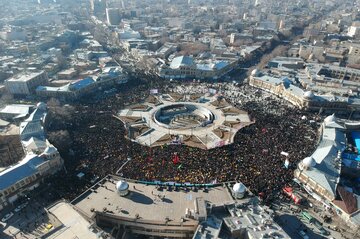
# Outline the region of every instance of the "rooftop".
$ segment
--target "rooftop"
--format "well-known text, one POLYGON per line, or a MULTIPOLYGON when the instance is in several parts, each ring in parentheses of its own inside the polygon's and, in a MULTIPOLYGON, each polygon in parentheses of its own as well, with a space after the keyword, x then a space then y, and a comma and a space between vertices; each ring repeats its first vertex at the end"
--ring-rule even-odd
POLYGON ((33 106, 34 105, 17 104, 10 104, 12 105, 7 105, 3 108, 0 111, 0 113, 5 114, 23 115, 25 115, 24 116, 28 114, 30 110, 33 106))
POLYGON ((53 233, 47 236, 46 238, 51 239, 74 238, 83 239, 98 239, 96 230, 90 230, 91 224, 86 220, 75 210, 71 204, 61 201, 51 206, 48 210, 51 213, 63 224, 61 228, 53 233))
POLYGON ((188 56, 178 56, 180 57, 175 57, 172 61, 170 65, 170 68, 175 69, 180 68, 182 66, 190 66, 194 65, 193 58, 188 56))
POLYGON ((183 189, 168 191, 166 188, 159 192, 154 185, 148 185, 132 181, 128 181, 130 194, 125 197, 119 196, 115 187, 116 183, 121 178, 114 176, 108 176, 78 197, 72 203, 90 218, 96 211, 102 212, 105 206, 107 211, 114 215, 129 218, 136 218, 136 214, 140 216, 142 220, 161 221, 165 222, 165 218, 169 218, 173 223, 180 223, 182 218, 185 218, 186 209, 194 210, 197 198, 203 198, 203 200, 211 204, 223 204, 227 202, 231 203, 233 200, 227 188, 221 186, 210 188, 206 191, 200 189, 195 191, 191 190, 186 191, 183 189))
POLYGON ((342 150, 345 145, 346 140, 345 138, 345 134, 336 128, 329 126, 324 125, 322 138, 318 147, 311 157, 315 160, 317 164, 309 170, 302 171, 304 174, 328 190, 334 198, 336 195, 336 188, 338 183, 340 179, 340 171, 341 167, 337 161, 338 152, 342 150))
POLYGON ((40 71, 42 72, 28 72, 17 75, 11 78, 6 80, 6 81, 11 82, 25 82, 31 80, 36 77, 44 73, 44 71, 40 71))

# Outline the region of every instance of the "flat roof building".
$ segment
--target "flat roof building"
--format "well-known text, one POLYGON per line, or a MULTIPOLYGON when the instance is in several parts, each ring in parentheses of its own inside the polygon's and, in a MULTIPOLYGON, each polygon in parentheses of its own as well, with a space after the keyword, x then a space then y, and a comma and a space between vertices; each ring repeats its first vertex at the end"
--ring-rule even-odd
POLYGON ((35 90, 37 86, 46 84, 48 80, 48 77, 46 72, 44 71, 40 71, 42 72, 23 73, 9 79, 5 80, 5 85, 8 92, 15 95, 30 95, 35 93, 35 90))
POLYGON ((180 184, 172 182, 165 183, 157 182, 145 182, 125 179, 114 175, 109 175, 73 200, 72 204, 84 217, 95 221, 100 228, 108 228, 120 238, 124 236, 140 235, 146 238, 158 237, 163 238, 218 238, 221 233, 229 233, 233 236, 237 235, 231 226, 232 222, 242 226, 241 234, 247 238, 264 238, 268 235, 290 238, 273 220, 273 214, 270 209, 259 205, 259 200, 248 191, 244 192, 244 197, 240 200, 233 198, 233 182, 224 185, 202 184, 180 184), (127 194, 119 194, 119 190, 125 192, 127 194))

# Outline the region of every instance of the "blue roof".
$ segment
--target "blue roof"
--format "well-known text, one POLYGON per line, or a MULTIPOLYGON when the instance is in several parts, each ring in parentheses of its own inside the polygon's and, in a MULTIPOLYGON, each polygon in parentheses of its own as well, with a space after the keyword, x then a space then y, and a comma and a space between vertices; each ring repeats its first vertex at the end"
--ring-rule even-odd
POLYGON ((37 108, 37 109, 34 110, 26 120, 27 121, 42 121, 46 115, 46 111, 42 110, 37 108))
POLYGON ((36 173, 37 172, 36 167, 41 164, 45 161, 44 159, 36 155, 27 155, 20 163, 13 166, 1 172, 0 173, 0 190, 4 190, 13 185, 17 182, 36 173))
POLYGON ((87 77, 87 78, 80 80, 76 82, 70 84, 71 89, 76 90, 78 90, 88 86, 89 85, 93 84, 95 82, 91 77, 87 77))
POLYGON ((216 63, 215 66, 216 69, 219 70, 227 66, 228 64, 228 62, 226 61, 220 61, 216 63))
POLYGON ((357 131, 351 133, 351 134, 354 141, 356 147, 359 153, 360 151, 360 132, 355 132, 357 131))

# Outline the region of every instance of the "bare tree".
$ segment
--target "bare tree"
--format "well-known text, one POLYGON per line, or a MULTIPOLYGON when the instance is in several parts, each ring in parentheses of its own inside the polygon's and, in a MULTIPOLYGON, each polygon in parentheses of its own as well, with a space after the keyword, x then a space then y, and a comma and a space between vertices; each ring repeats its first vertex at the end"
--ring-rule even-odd
POLYGON ((288 46, 284 46, 283 45, 276 47, 272 52, 268 54, 263 56, 261 59, 259 64, 258 65, 259 68, 264 68, 271 59, 278 56, 285 55, 288 49, 288 46))
POLYGON ((57 131, 49 132, 48 134, 48 138, 51 143, 62 152, 68 152, 72 143, 72 140, 68 131, 66 130, 59 130, 57 131))

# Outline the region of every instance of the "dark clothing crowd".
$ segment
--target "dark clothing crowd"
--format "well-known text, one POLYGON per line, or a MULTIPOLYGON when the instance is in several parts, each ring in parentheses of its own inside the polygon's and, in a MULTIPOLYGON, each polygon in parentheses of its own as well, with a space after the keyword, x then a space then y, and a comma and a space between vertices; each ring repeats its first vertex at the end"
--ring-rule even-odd
MULTIPOLYGON (((117 172, 122 177, 147 181, 168 181, 196 183, 219 183, 229 181, 242 181, 252 192, 270 196, 281 188, 293 178, 293 172, 299 161, 308 156, 315 150, 317 137, 316 126, 303 119, 304 113, 309 119, 313 116, 274 100, 270 102, 260 101, 254 102, 250 101, 235 106, 249 112, 254 119, 255 123, 240 130, 236 135, 233 144, 208 150, 204 150, 181 145, 166 145, 155 147, 146 147, 126 139, 126 133, 125 128, 121 121, 113 116, 121 109, 127 106, 144 100, 149 93, 150 86, 141 85, 124 92, 120 92, 113 96, 94 103, 79 103, 75 105, 76 110, 70 121, 65 124, 71 136, 72 141, 71 150, 72 154, 65 159, 68 174, 75 174, 81 171, 89 175, 96 175, 100 178, 117 172), (285 167, 285 160, 289 161, 289 166, 285 167)), ((169 86, 157 85, 156 87, 163 91, 169 90, 169 86)), ((69 192, 69 197, 76 196, 69 192)))

